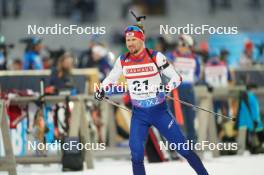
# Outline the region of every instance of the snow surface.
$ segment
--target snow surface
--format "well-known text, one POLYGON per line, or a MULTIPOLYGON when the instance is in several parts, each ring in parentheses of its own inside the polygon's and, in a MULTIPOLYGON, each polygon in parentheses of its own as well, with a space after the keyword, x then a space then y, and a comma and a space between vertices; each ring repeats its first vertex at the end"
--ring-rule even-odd
MULTIPOLYGON (((61 172, 61 165, 56 164, 52 164, 47 166, 39 165, 30 165, 26 166, 22 165, 18 165, 17 169, 18 171, 18 175, 37 175, 41 174, 46 175, 110 175, 132 175, 131 165, 129 160, 122 160, 105 159, 101 160, 94 160, 95 168, 93 169, 86 170, 79 172, 61 172)), ((203 161, 210 175, 264 175, 264 155, 246 155, 242 156, 228 156, 217 158, 205 158, 203 161)), ((159 163, 154 163, 150 164, 145 162, 147 175, 195 175, 195 173, 186 161, 173 161, 169 162, 159 163)), ((1 172, 0 175, 3 175, 8 173, 1 172)))

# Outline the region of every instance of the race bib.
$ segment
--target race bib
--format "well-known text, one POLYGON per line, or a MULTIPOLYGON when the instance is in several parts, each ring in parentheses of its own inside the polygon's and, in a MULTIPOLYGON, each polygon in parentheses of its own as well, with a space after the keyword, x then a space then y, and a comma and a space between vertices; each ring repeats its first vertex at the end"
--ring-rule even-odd
POLYGON ((137 100, 144 100, 157 97, 156 96, 157 88, 160 86, 161 82, 160 76, 158 71, 154 63, 147 63, 149 64, 134 65, 128 66, 124 66, 123 71, 123 73, 127 81, 128 87, 130 94, 131 98, 137 100))
POLYGON ((132 99, 139 100, 144 100, 156 97, 157 91, 161 82, 160 79, 159 75, 156 75, 156 76, 148 78, 149 79, 144 78, 135 80, 128 80, 127 82, 129 86, 130 95, 132 99))
POLYGON ((177 57, 177 58, 174 63, 174 66, 177 72, 179 72, 182 77, 183 82, 188 83, 194 83, 195 79, 195 73, 196 63, 194 59, 189 58, 177 57))
POLYGON ((210 85, 214 87, 226 87, 228 84, 228 71, 226 66, 224 65, 219 65, 215 66, 205 66, 205 81, 210 85))

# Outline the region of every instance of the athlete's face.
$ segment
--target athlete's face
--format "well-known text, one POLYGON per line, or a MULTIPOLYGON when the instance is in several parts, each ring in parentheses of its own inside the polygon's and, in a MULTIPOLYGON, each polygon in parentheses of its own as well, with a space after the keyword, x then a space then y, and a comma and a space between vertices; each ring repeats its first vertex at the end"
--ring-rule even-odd
POLYGON ((139 53, 144 47, 144 41, 141 40, 133 36, 127 36, 126 39, 126 45, 130 53, 135 54, 139 53))
POLYGON ((191 52, 190 47, 189 49, 189 45, 188 47, 184 42, 180 40, 178 44, 177 50, 182 54, 187 54, 191 52))

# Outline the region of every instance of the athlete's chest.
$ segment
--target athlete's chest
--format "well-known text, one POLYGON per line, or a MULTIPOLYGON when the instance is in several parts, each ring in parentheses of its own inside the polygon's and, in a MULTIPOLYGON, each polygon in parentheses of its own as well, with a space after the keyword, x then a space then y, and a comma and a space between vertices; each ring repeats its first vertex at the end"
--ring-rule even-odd
POLYGON ((157 68, 154 63, 146 63, 142 64, 128 65, 123 67, 123 72, 124 76, 128 79, 135 78, 145 78, 153 76, 154 76, 159 73, 158 72, 157 68))
POLYGON ((154 76, 159 73, 156 65, 154 62, 154 60, 144 54, 142 57, 134 58, 133 57, 131 58, 129 57, 124 60, 122 64, 122 68, 123 74, 127 79, 138 78, 145 78, 154 76))

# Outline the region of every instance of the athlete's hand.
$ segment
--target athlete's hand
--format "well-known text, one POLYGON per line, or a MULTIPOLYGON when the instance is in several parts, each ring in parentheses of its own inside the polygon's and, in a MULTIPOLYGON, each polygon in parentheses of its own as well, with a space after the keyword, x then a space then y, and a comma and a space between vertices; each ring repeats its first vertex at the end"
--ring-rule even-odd
POLYGON ((100 101, 102 101, 105 96, 105 92, 104 92, 103 88, 99 89, 94 93, 95 100, 96 99, 100 101))

